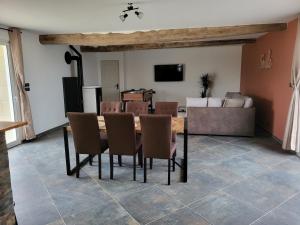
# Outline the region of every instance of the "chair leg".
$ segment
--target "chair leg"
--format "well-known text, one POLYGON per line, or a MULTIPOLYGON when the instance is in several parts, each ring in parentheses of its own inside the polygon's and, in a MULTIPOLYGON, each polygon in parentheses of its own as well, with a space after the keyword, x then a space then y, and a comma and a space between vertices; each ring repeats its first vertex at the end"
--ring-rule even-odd
POLYGON ((121 168, 122 165, 122 159, 121 155, 118 155, 118 163, 121 168))
POLYGON ((150 168, 152 171, 153 163, 153 158, 150 158, 150 168))
POLYGON ((133 180, 136 181, 136 155, 133 155, 133 180))
POLYGON ((113 179, 113 156, 114 155, 110 154, 110 179, 113 179))
POLYGON ((80 162, 80 158, 79 153, 76 153, 76 178, 79 178, 80 170, 80 164, 79 166, 80 162))
POLYGON ((99 179, 103 178, 102 177, 102 165, 101 158, 101 154, 102 153, 98 154, 98 162, 99 160, 98 167, 99 179))
POLYGON ((92 166, 93 160, 93 156, 91 155, 89 155, 89 162, 90 166, 92 166))
POLYGON ((168 185, 170 185, 170 177, 171 173, 170 175, 171 171, 171 161, 172 160, 168 159, 168 185))
POLYGON ((139 164, 142 169, 143 167, 143 154, 142 150, 139 150, 138 153, 138 164, 139 164))
POLYGON ((146 172, 147 168, 147 160, 148 159, 144 158, 144 166, 143 164, 144 168, 144 183, 148 182, 147 181, 147 170, 146 172))
POLYGON ((175 170, 175 166, 176 154, 176 150, 173 154, 172 158, 173 164, 173 173, 175 170))

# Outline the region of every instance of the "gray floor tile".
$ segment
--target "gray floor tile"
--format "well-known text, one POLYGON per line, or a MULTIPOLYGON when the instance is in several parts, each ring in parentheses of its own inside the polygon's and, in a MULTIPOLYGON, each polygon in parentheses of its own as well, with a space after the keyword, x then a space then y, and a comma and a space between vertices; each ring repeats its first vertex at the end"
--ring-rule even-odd
POLYGON ((158 219, 166 215, 175 211, 184 206, 173 198, 170 197, 166 194, 156 187, 152 187, 152 188, 140 191, 134 194, 131 194, 127 196, 123 196, 120 200, 121 205, 141 224, 145 224, 158 219))
POLYGON ((187 208, 182 208, 184 209, 180 209, 171 214, 160 219, 149 224, 150 225, 184 225, 182 224, 191 225, 209 225, 209 223, 203 218, 199 215, 193 212, 191 209, 187 208))
POLYGON ((259 218, 263 213, 260 211, 238 200, 227 194, 222 192, 211 194, 207 196, 201 200, 190 206, 192 207, 193 211, 197 213, 206 219, 211 223, 217 225, 248 225, 253 221, 259 218))
POLYGON ((299 225, 300 223, 300 213, 299 215, 300 209, 300 194, 298 194, 286 202, 262 217, 252 225, 268 225, 270 224, 275 225, 299 225))
POLYGON ((127 212, 119 205, 114 202, 110 201, 112 202, 104 202, 100 204, 99 203, 94 207, 90 207, 90 208, 80 212, 80 213, 73 214, 69 216, 65 216, 64 219, 66 225, 104 225, 121 223, 117 221, 123 220, 121 224, 130 224, 130 222, 136 222, 131 218, 129 217, 127 212))
POLYGON ((219 189, 224 187, 229 184, 226 180, 219 177, 214 174, 208 170, 204 170, 202 171, 193 173, 189 175, 189 185, 182 183, 176 183, 172 184, 171 188, 167 186, 159 186, 160 190, 161 189, 169 195, 185 204, 189 204, 196 201, 200 199, 209 193, 213 192, 219 189))
POLYGON ((33 198, 28 202, 16 203, 15 207, 15 211, 17 216, 18 224, 23 225, 46 225, 55 222, 59 221, 61 218, 55 206, 51 200, 50 198, 43 198, 41 199, 33 198))
POLYGON ((268 172, 268 168, 263 166, 248 158, 247 157, 246 155, 243 155, 235 157, 222 162, 221 165, 236 174, 245 178, 254 177, 252 176, 257 176, 266 172, 267 170, 268 172))
POLYGON ((106 194, 98 189, 89 189, 89 191, 78 191, 64 190, 60 188, 56 188, 52 187, 54 188, 49 188, 49 191, 57 208, 63 217, 68 216, 82 212, 82 211, 86 211, 92 208, 96 208, 100 207, 100 208, 109 203, 113 200, 106 194))
POLYGON ((253 178, 246 180, 240 182, 225 189, 224 188, 224 192, 228 193, 240 200, 245 202, 256 208, 260 209, 262 211, 266 212, 277 206, 293 195, 295 194, 295 190, 280 186, 268 181, 264 181, 259 178, 253 178))
MULTIPOLYGON (((26 224, 60 225, 65 223, 70 224, 135 224, 151 222, 155 224, 206 224, 202 217, 215 225, 222 224, 250 224, 255 220, 255 224, 298 224, 299 194, 286 202, 283 202, 300 191, 300 158, 282 151, 280 144, 265 135, 252 138, 197 135, 189 135, 189 179, 187 184, 180 182, 180 172, 178 168, 171 175, 171 186, 167 186, 167 162, 163 160, 154 160, 153 170, 148 170, 148 182, 143 184, 143 170, 138 167, 137 172, 137 182, 132 181, 132 157, 123 157, 124 167, 118 167, 116 157, 114 170, 115 178, 112 182, 109 178, 109 160, 107 152, 102 156, 102 180, 98 180, 98 163, 96 157, 92 166, 87 165, 83 168, 79 179, 66 175, 62 132, 58 131, 45 136, 33 142, 20 145, 9 150, 9 155, 14 199, 16 203, 17 217, 26 224), (40 216, 35 216, 33 210, 37 207, 40 216), (273 210, 256 221, 263 213, 269 210, 273 210), (45 204, 34 203, 42 198, 45 204), (193 206, 192 212, 184 206, 193 206), (62 214, 65 221, 60 218, 58 213, 62 214), (113 218, 112 213, 118 215, 113 218)), ((178 134, 177 139, 178 144, 177 151, 178 158, 183 156, 183 136, 178 134)), ((71 134, 69 138, 71 165, 75 166, 75 152, 71 134)))

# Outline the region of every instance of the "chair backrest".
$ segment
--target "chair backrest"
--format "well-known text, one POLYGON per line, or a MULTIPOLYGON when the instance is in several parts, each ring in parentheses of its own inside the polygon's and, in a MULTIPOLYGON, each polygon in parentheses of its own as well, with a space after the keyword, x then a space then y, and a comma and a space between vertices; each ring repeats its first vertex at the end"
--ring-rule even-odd
POLYGON ((95 113, 84 113, 72 112, 68 112, 67 114, 70 124, 72 131, 74 142, 76 152, 80 154, 97 154, 101 153, 101 146, 100 133, 97 118, 97 114, 95 113))
POLYGON ((104 113, 105 124, 107 131, 108 140, 109 146, 109 150, 110 154, 119 155, 132 155, 135 153, 136 145, 136 135, 134 117, 134 113, 104 113))
POLYGON ((126 112, 130 112, 134 113, 135 116, 139 116, 141 114, 148 114, 148 102, 127 102, 126 105, 126 112))
POLYGON ((172 121, 171 115, 141 115, 140 118, 141 127, 142 135, 142 143, 144 155, 147 158, 154 157, 152 158, 168 159, 170 158, 171 144, 172 139, 171 124, 171 119, 172 121))
POLYGON ((156 102, 155 105, 155 114, 172 115, 172 117, 177 117, 178 113, 178 102, 156 102))
POLYGON ((105 101, 100 103, 100 115, 103 115, 103 113, 117 113, 121 112, 121 102, 116 101, 106 102, 105 101))

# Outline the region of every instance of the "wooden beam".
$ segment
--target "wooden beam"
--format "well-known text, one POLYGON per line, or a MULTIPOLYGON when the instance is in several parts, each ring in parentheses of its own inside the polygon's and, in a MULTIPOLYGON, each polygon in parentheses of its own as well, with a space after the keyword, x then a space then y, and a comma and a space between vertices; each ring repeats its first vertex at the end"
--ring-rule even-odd
POLYGON ((194 28, 176 29, 161 30, 143 31, 145 32, 140 31, 131 33, 115 33, 99 34, 101 33, 83 34, 78 33, 74 34, 62 34, 40 35, 39 38, 41 44, 62 44, 88 46, 96 46, 119 45, 148 44, 185 41, 195 41, 214 38, 224 38, 236 36, 253 34, 277 31, 282 31, 287 29, 287 23, 278 23, 276 24, 265 24, 245 25, 235 26, 213 27, 194 28))
POLYGON ((231 40, 222 40, 206 41, 184 42, 159 43, 153 44, 147 44, 125 45, 120 45, 100 46, 96 47, 90 46, 81 46, 80 48, 81 52, 111 52, 124 51, 139 50, 154 49, 175 48, 184 48, 197 47, 214 46, 229 45, 233 45, 249 43, 255 43, 257 39, 235 39, 231 40))

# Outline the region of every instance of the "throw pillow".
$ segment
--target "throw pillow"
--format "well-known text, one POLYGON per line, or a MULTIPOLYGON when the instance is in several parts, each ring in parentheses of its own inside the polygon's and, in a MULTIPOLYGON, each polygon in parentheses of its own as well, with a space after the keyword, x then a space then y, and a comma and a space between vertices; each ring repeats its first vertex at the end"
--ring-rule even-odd
POLYGON ((223 98, 209 97, 208 100, 208 107, 222 107, 223 102, 223 98))
POLYGON ((234 99, 225 99, 223 106, 224 107, 239 107, 239 108, 243 107, 245 100, 241 98, 236 98, 234 99))
POLYGON ((195 98, 187 97, 186 100, 186 107, 207 107, 207 98, 195 98))

